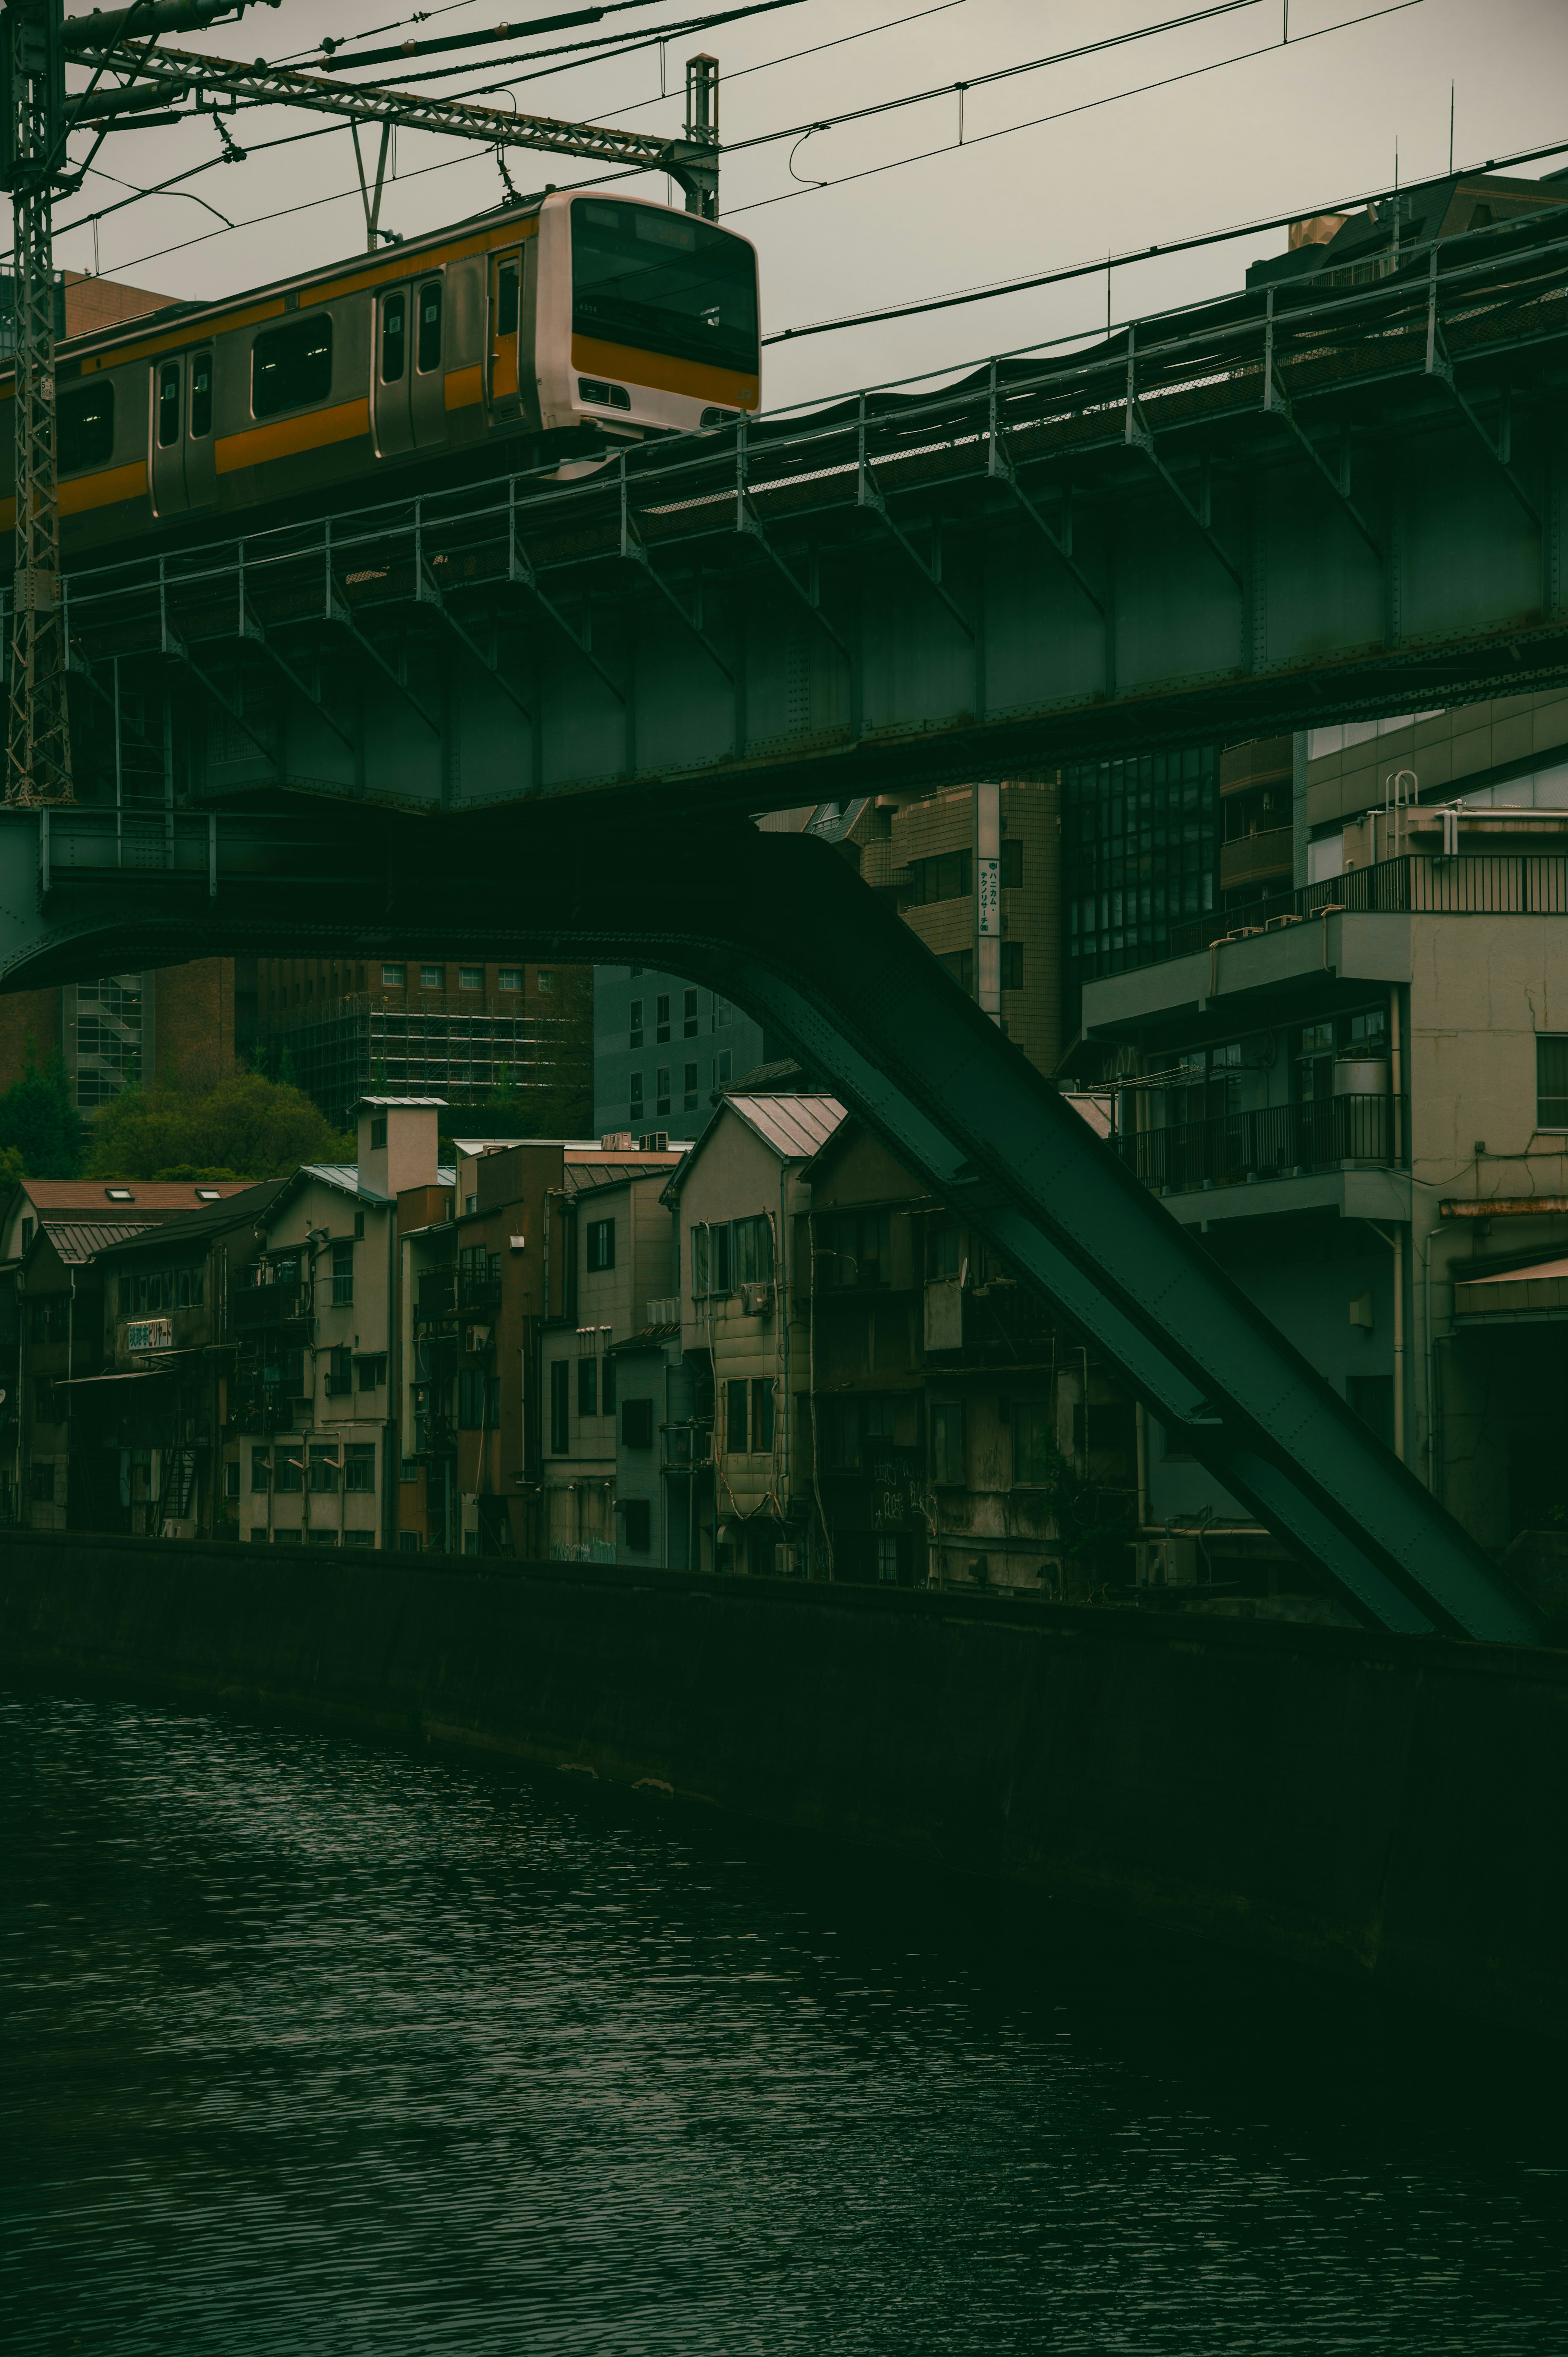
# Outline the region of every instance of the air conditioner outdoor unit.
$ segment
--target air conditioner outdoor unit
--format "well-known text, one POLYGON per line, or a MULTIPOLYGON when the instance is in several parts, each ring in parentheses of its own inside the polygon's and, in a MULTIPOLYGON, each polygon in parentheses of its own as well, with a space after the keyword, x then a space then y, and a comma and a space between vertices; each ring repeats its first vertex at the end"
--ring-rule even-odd
POLYGON ((772 1307, 772 1286, 770 1281, 746 1283, 741 1287, 743 1313, 749 1316, 767 1315, 772 1307))

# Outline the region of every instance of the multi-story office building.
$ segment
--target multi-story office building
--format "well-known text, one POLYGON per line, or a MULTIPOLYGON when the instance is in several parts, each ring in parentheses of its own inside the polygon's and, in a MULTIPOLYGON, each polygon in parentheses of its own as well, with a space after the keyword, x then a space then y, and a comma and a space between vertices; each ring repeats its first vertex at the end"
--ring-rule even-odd
POLYGON ((594 1125, 602 1134, 626 1128, 639 1133, 648 1125, 693 1127, 693 1117, 705 1114, 714 1092, 725 1089, 765 1060, 766 1045, 761 1026, 724 996, 656 969, 628 966, 601 966, 596 970, 594 1008, 594 1125))
POLYGON ((592 1051, 592 970, 583 967, 431 957, 358 957, 337 959, 255 961, 247 983, 254 1008, 252 1056, 273 1073, 287 1069, 333 1123, 343 1125, 367 1092, 433 1092, 451 1105, 476 1103, 501 1091, 538 1102, 540 1133, 580 1128, 588 1120, 592 1051))
POLYGON ((1066 990, 1069 1029, 1076 1029, 1083 989, 1094 979, 1137 969, 1167 956, 1174 929, 1206 919, 1220 903, 1221 802, 1219 753, 1212 746, 1067 767, 1063 774, 1066 990))

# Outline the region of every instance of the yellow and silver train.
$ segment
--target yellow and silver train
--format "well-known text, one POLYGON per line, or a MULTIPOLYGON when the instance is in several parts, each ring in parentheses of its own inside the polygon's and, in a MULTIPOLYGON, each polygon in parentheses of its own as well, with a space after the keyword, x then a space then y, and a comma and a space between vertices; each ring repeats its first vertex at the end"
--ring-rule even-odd
MULTIPOLYGON (((641 200, 579 191, 547 194, 343 264, 306 273, 220 303, 177 305, 60 345, 56 362, 62 550, 69 559, 303 513, 396 494, 413 468, 430 489, 663 434, 714 425, 759 406, 757 255, 748 240, 685 213, 641 200)), ((5 457, 0 530, 15 525, 13 437, 0 426, 5 457)))

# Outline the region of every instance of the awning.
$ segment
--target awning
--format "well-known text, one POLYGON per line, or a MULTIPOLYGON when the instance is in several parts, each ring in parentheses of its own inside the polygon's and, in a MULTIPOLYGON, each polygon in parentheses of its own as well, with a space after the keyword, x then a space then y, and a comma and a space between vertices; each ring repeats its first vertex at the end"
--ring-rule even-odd
POLYGON ((1456 1324, 1490 1325, 1568 1321, 1568 1257, 1560 1256, 1524 1267, 1475 1279, 1455 1279, 1455 1311, 1456 1324))
POLYGON ((159 1368, 107 1374, 88 1378, 57 1379, 55 1388, 81 1388, 94 1385, 158 1379, 164 1371, 159 1368))

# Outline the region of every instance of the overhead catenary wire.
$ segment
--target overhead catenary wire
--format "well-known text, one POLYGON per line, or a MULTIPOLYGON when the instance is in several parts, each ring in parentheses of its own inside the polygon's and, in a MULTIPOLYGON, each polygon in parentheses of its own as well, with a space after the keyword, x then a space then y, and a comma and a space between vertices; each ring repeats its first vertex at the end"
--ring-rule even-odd
MULTIPOLYGON (((991 132, 970 135, 961 143, 966 150, 1108 105, 1209 75, 1264 57, 1277 54, 1282 45, 1275 40, 1251 49, 1163 77, 1131 89, 1120 91, 991 132)), ((958 152, 961 142, 954 140, 934 148, 825 180, 801 184, 799 188, 726 210, 726 217, 782 203, 806 195, 908 167, 940 156, 958 152)), ((1305 35, 1297 35, 1290 45, 1291 48, 1424 4, 1424 0, 1387 0, 1389 4, 1305 35)), ((958 85, 950 84, 930 95, 951 96, 958 85)), ((826 123, 808 127, 805 135, 817 129, 835 127, 826 123)))
MULTIPOLYGON (((1298 204, 1286 211, 1184 238, 1112 253, 1046 272, 1002 281, 776 332, 761 339, 765 346, 993 300, 1047 285, 1100 274, 1144 261, 1236 241, 1319 216, 1350 212, 1380 200, 1391 193, 1386 187, 1330 201, 1298 204)), ((1568 153, 1568 140, 1462 168, 1459 178, 1568 153)))

